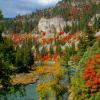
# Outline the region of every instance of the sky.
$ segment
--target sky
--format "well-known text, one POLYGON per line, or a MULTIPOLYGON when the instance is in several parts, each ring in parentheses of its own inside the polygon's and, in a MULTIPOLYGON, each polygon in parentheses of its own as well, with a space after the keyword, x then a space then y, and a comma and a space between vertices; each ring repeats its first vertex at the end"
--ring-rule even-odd
POLYGON ((12 18, 16 16, 17 15, 23 15, 28 14, 36 10, 37 9, 42 9, 54 6, 58 1, 61 1, 59 0, 0 0, 0 8, 2 11, 5 18, 12 18))

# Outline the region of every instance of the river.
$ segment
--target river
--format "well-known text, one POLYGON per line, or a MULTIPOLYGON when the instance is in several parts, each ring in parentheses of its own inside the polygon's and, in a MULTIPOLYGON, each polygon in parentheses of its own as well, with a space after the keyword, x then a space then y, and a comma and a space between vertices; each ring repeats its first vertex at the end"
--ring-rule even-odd
POLYGON ((21 85, 23 86, 19 86, 18 90, 14 93, 5 92, 1 92, 0 90, 0 100, 38 100, 38 94, 36 90, 36 84, 30 84, 25 86, 21 85))
MULTIPOLYGON (((0 100, 40 100, 38 98, 38 94, 36 90, 36 87, 37 83, 35 83, 33 84, 23 85, 19 85, 17 89, 16 88, 16 92, 12 92, 10 93, 5 91, 4 93, 4 91, 0 91, 0 100)), ((68 84, 68 77, 66 73, 65 76, 63 80, 60 82, 65 86, 69 85, 68 84)), ((67 100, 67 96, 68 98, 67 93, 67 91, 64 95, 63 93, 63 100, 67 100)), ((75 69, 72 68, 70 71, 70 75, 72 73, 75 73, 75 69)))

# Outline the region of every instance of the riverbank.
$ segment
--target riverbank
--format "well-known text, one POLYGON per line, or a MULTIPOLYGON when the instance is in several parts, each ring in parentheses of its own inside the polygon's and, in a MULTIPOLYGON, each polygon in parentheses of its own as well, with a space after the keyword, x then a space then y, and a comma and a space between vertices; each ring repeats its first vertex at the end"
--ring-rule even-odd
MULTIPOLYGON (((47 72, 53 69, 50 66, 51 66, 55 64, 55 62, 50 63, 50 62, 47 63, 47 62, 44 62, 44 65, 41 65, 40 68, 39 68, 39 66, 35 70, 34 68, 29 73, 21 73, 21 74, 17 74, 14 76, 11 77, 11 83, 12 83, 12 85, 18 85, 18 84, 27 85, 27 84, 36 83, 39 78, 39 75, 40 73, 38 73, 38 71, 36 71, 37 69, 43 69, 43 72, 47 72), (48 66, 48 67, 47 67, 48 66)), ((40 72, 41 72, 41 71, 40 72)))
MULTIPOLYGON (((13 76, 11 76, 11 81, 10 81, 12 85, 26 85, 36 83, 39 78, 39 77, 35 72, 35 70, 31 70, 29 73, 25 73, 17 74, 13 76)), ((3 88, 2 84, 1 86, 0 84, 0 89, 3 88)))
POLYGON ((31 73, 27 73, 19 74, 13 77, 11 81, 12 85, 22 84, 25 85, 33 83, 35 83, 39 78, 35 73, 34 71, 29 72, 31 73))

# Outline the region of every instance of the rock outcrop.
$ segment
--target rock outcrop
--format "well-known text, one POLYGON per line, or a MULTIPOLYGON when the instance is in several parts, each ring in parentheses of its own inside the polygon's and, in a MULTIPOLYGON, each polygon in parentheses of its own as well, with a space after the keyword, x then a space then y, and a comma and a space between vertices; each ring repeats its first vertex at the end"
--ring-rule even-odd
POLYGON ((96 15, 92 17, 88 24, 88 26, 93 26, 95 22, 95 18, 99 20, 100 16, 100 14, 94 14, 96 15))
POLYGON ((63 18, 54 17, 54 18, 47 19, 45 18, 41 18, 39 22, 38 27, 39 32, 43 31, 46 32, 59 32, 63 30, 66 25, 66 23, 63 18))

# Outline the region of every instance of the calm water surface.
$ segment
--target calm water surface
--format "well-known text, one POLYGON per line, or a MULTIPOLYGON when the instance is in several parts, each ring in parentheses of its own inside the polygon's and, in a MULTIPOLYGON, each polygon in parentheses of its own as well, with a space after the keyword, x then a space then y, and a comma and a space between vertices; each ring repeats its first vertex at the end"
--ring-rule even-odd
MULTIPOLYGON (((31 84, 27 85, 23 86, 24 85, 18 86, 18 87, 17 91, 13 93, 5 92, 2 94, 2 91, 0 91, 0 100, 40 100, 38 98, 38 94, 36 90, 36 85, 38 84, 31 84)), ((64 78, 61 82, 64 86, 66 86, 68 85, 68 78, 66 74, 64 78)), ((67 100, 67 94, 66 92, 63 96, 63 100, 67 100)), ((70 70, 70 75, 72 72, 73 74, 75 70, 70 70)))
POLYGON ((5 92, 4 94, 0 94, 0 100, 38 100, 38 94, 36 90, 36 84, 31 84, 24 86, 20 86, 18 91, 14 93, 10 93, 12 94, 5 92))

